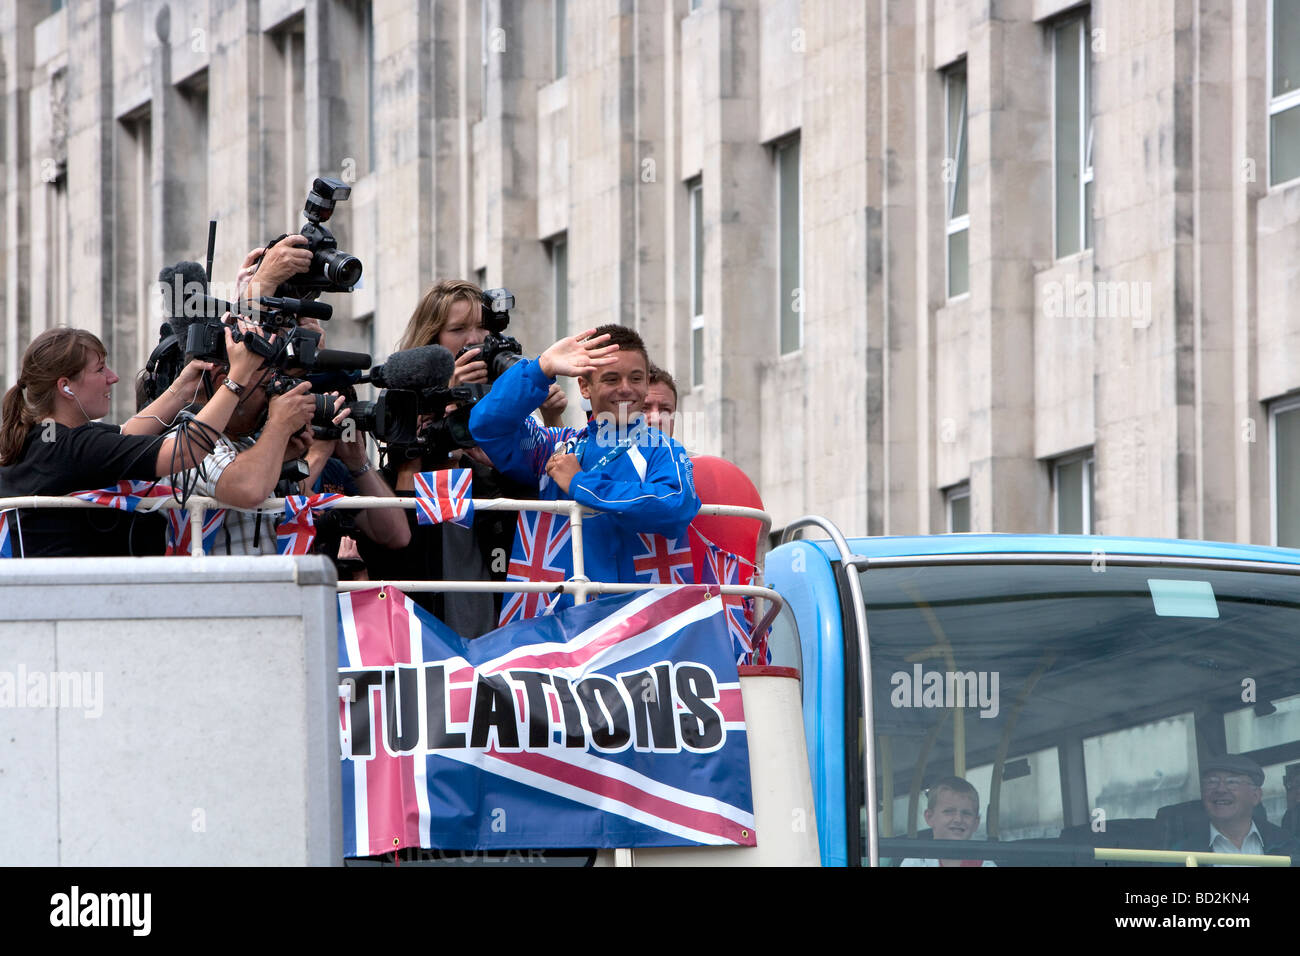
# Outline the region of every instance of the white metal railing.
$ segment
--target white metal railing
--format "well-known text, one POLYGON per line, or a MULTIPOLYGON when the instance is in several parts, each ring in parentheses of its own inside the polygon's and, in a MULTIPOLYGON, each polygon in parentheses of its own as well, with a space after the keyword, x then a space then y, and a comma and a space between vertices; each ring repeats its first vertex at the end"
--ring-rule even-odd
MULTIPOLYGON (((545 501, 530 499, 472 499, 476 511, 533 511, 565 515, 569 518, 574 568, 572 577, 561 583, 427 580, 387 580, 345 581, 338 584, 339 591, 350 591, 389 586, 404 591, 439 591, 572 594, 575 604, 585 603, 590 594, 625 593, 661 589, 672 585, 656 584, 593 582, 585 576, 582 530, 584 516, 600 513, 573 501, 545 501)), ((221 509, 228 511, 283 513, 284 498, 270 498, 254 508, 234 508, 209 497, 195 496, 189 498, 183 505, 171 496, 143 499, 136 510, 144 514, 178 509, 187 511, 190 530, 190 559, 204 559, 202 528, 205 511, 221 509)), ((765 633, 785 605, 783 599, 772 589, 756 585, 693 585, 716 588, 719 593, 766 599, 769 607, 755 624, 751 635, 765 633)), ((64 508, 109 508, 102 504, 65 496, 25 496, 0 499, 0 513, 9 509, 64 508)), ((364 510, 379 508, 414 509, 420 499, 413 497, 390 497, 347 496, 332 505, 331 509, 364 510)), ((758 542, 765 540, 771 526, 770 516, 762 510, 733 505, 702 505, 699 515, 756 519, 760 524, 758 542)), ((762 566, 756 562, 756 573, 761 576, 762 566)))

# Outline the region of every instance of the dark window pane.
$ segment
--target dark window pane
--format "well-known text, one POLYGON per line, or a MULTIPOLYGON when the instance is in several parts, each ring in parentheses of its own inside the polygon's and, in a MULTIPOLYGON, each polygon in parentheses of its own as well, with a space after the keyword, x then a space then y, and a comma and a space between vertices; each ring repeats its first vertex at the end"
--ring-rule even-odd
POLYGON ((1080 164, 1081 149, 1080 136, 1080 33, 1083 27, 1082 21, 1075 20, 1061 26, 1054 31, 1055 123, 1056 253, 1057 257, 1064 257, 1081 251, 1080 164))
POLYGON ((1270 117, 1270 184, 1287 182, 1300 176, 1300 107, 1293 107, 1270 117))
POLYGON ((801 348, 800 311, 802 307, 801 280, 800 182, 800 142, 796 140, 778 149, 779 180, 780 278, 780 347, 783 355, 801 348))
POLYGON ((1300 0, 1273 0, 1273 61, 1272 96, 1278 96, 1300 88, 1300 0))
POLYGON ((1275 473, 1277 528, 1277 545, 1284 547, 1300 547, 1300 407, 1275 415, 1275 473))

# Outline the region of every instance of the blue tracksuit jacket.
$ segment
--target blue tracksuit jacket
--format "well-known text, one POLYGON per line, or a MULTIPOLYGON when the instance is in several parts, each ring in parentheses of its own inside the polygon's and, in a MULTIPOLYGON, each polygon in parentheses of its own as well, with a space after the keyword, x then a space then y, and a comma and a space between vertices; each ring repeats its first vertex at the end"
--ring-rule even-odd
POLYGON ((519 481, 537 483, 541 500, 573 500, 603 512, 583 520, 585 574, 594 581, 634 583, 633 556, 639 549, 636 533, 658 533, 670 539, 681 538, 700 507, 690 461, 681 445, 642 421, 619 436, 610 428, 590 424, 582 429, 541 427, 530 415, 546 398, 553 380, 543 373, 535 360, 524 360, 507 371, 475 407, 470 418, 470 433, 500 471, 519 481), (546 474, 544 466, 560 442, 577 455, 581 471, 573 478, 567 495, 546 474))

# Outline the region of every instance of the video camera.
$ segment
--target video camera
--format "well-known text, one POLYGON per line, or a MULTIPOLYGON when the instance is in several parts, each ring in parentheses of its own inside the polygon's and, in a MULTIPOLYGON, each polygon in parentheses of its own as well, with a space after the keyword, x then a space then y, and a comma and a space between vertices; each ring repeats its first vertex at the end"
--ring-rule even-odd
MULTIPOLYGON (((485 392, 484 387, 468 385, 451 387, 447 384, 454 369, 454 360, 448 349, 435 345, 428 345, 393 353, 386 362, 358 378, 358 384, 369 383, 383 389, 376 401, 359 401, 352 404, 351 418, 357 427, 389 446, 389 452, 410 456, 432 450, 470 447, 475 444, 468 430, 469 411, 485 392), (460 406, 448 416, 444 409, 453 402, 460 406), (421 417, 431 419, 421 425, 421 417)), ((324 429, 318 432, 319 437, 338 437, 338 429, 324 429)))
POLYGON ((278 369, 300 368, 308 371, 359 370, 371 365, 369 354, 319 348, 320 333, 295 324, 300 317, 328 319, 333 310, 328 304, 278 297, 262 297, 245 307, 203 295, 199 299, 205 317, 190 324, 187 331, 185 360, 197 359, 222 364, 228 361, 225 338, 227 330, 248 349, 264 359, 267 366, 278 369), (257 322, 258 328, 244 331, 232 329, 220 319, 227 311, 257 322))

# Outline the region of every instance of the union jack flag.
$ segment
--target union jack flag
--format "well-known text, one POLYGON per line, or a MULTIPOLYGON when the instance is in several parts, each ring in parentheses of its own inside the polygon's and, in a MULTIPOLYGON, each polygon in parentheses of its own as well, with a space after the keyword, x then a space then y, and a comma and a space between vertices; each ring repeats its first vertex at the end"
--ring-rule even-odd
POLYGON ((744 711, 719 599, 688 587, 604 598, 494 631, 474 640, 463 639, 394 588, 339 594, 339 707, 345 855, 379 855, 407 845, 448 850, 756 844, 744 711))
POLYGON ((639 551, 633 558, 634 572, 637 582, 655 584, 693 584, 692 551, 687 537, 671 540, 656 534, 638 533, 639 551))
POLYGON ((421 525, 439 524, 448 521, 468 528, 472 526, 473 517, 472 484, 472 469, 447 469, 439 471, 417 473, 413 481, 417 497, 417 522, 421 525))
MULTIPOLYGON (((175 493, 171 486, 153 481, 123 480, 114 485, 99 489, 73 493, 73 497, 129 512, 140 510, 156 510, 165 498, 174 497, 175 493)), ((166 552, 167 556, 190 554, 190 527, 187 512, 179 509, 170 509, 164 513, 167 523, 166 552)), ((215 537, 225 518, 226 509, 205 510, 203 529, 203 545, 205 552, 211 552, 215 537)), ((0 557, 4 556, 0 547, 0 557)))
MULTIPOLYGON (((519 512, 513 552, 507 573, 507 582, 563 582, 569 576, 572 560, 569 520, 566 516, 541 512, 519 512)), ((505 596, 499 621, 501 627, 515 620, 530 618, 549 613, 560 595, 540 593, 516 593, 505 596)))
MULTIPOLYGON (((76 492, 69 496, 128 512, 136 512, 142 504, 150 500, 171 497, 174 491, 170 486, 153 481, 123 480, 111 486, 99 489, 76 492)), ((161 502, 156 500, 151 506, 147 506, 144 510, 155 510, 161 502)))
MULTIPOLYGON (((756 655, 755 642, 751 639, 752 619, 752 608, 747 609, 745 600, 740 594, 722 594, 722 600, 725 607, 728 630, 731 635, 738 664, 770 663, 770 655, 765 642, 756 655)), ((711 544, 706 544, 701 584, 742 585, 740 558, 711 544)))
POLYGON ((0 559, 13 558, 13 547, 9 524, 9 515, 13 512, 13 508, 8 510, 0 511, 0 559))
POLYGON ((276 527, 278 554, 309 554, 316 534, 314 521, 316 512, 330 509, 345 496, 341 494, 314 494, 306 496, 289 496, 284 499, 285 510, 283 519, 276 527))
MULTIPOLYGON (((166 512, 167 526, 167 537, 166 556, 187 555, 191 553, 191 528, 188 511, 174 509, 166 512)), ((223 524, 227 513, 227 509, 204 509, 202 532, 202 547, 204 552, 209 554, 213 553, 216 536, 223 524)))

